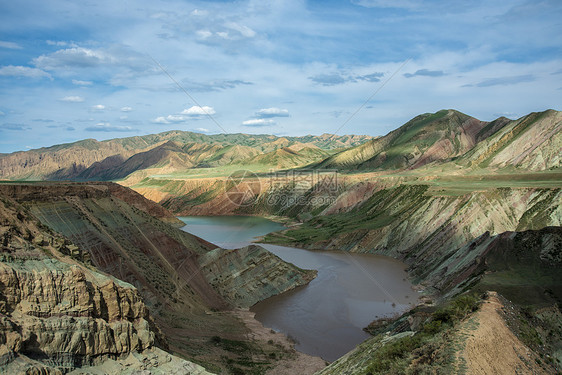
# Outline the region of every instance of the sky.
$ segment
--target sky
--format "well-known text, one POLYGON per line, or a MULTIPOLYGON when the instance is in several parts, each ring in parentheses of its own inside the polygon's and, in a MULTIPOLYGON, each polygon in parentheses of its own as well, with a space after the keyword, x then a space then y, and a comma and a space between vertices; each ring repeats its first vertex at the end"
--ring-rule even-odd
POLYGON ((223 1, 143 0, 108 1, 21 0, 0 2, 0 154, 91 138, 100 140, 156 133, 174 129, 212 134, 227 133, 273 134, 280 136, 330 133, 384 135, 419 114, 452 108, 488 122, 502 115, 514 119, 535 111, 562 108, 562 1, 431 0, 352 0, 344 1, 265 0, 223 1))

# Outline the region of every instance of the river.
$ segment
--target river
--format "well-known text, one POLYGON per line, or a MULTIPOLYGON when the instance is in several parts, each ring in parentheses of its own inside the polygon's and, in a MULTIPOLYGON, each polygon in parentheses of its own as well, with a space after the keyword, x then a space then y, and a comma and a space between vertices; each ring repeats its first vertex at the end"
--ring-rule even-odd
MULTIPOLYGON (((333 251, 313 251, 266 244, 259 244, 282 259, 302 268, 318 270, 318 276, 307 285, 267 299, 253 306, 250 310, 256 313, 256 318, 265 326, 284 333, 296 342, 296 349, 302 352, 320 357, 331 362, 342 356, 370 336, 361 329, 377 318, 391 316, 403 312, 416 302, 417 294, 407 279, 404 264, 391 258, 382 256, 333 251)), ((275 231, 283 229, 282 225, 263 218, 254 217, 230 216, 228 217, 179 217, 187 224, 182 229, 224 248, 236 248, 248 244, 256 237, 275 231)))

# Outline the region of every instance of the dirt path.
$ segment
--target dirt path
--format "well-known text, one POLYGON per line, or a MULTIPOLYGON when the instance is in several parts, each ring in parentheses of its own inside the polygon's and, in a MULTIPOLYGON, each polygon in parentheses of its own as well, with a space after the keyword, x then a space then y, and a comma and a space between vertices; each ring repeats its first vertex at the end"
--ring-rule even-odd
POLYGON ((489 375, 490 374, 546 374, 550 373, 537 364, 538 356, 518 339, 508 327, 500 312, 503 306, 495 292, 489 292, 489 296, 473 317, 464 322, 459 334, 465 346, 457 354, 457 367, 460 373, 489 375))
POLYGON ((267 342, 271 340, 277 345, 284 347, 291 352, 290 358, 283 359, 277 362, 277 366, 267 372, 267 375, 311 375, 321 370, 326 367, 326 362, 320 358, 312 356, 299 352, 294 349, 294 343, 289 340, 284 334, 274 332, 270 329, 265 327, 258 321, 254 318, 255 314, 247 310, 237 310, 236 314, 244 323, 250 331, 249 335, 251 339, 261 342, 267 342))

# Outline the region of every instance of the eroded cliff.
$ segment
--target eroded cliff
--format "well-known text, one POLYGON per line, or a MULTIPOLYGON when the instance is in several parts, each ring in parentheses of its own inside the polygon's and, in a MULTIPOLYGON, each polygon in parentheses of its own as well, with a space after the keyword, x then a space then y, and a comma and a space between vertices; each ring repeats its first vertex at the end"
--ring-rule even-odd
MULTIPOLYGON (((153 356, 155 352, 165 355, 154 346, 164 344, 162 336, 136 288, 109 275, 98 272, 91 266, 81 250, 67 239, 52 232, 37 221, 24 207, 7 197, 0 195, 0 234, 2 241, 0 256, 0 370, 7 373, 65 373, 84 366, 102 366, 108 359, 118 364, 132 355, 138 357, 153 356)), ((194 372, 205 373, 201 367, 167 354, 172 369, 193 368, 194 372)), ((155 369, 157 364, 145 364, 145 369, 155 369)))
POLYGON ((464 194, 450 194, 422 185, 403 185, 398 187, 379 190, 360 203, 328 216, 320 215, 280 235, 273 234, 265 239, 274 242, 314 248, 331 248, 359 252, 379 253, 401 259, 410 265, 411 274, 418 282, 424 280, 458 249, 487 232, 493 235, 508 231, 538 229, 548 226, 562 226, 562 189, 516 188, 485 189, 464 194))
MULTIPOLYGON (((243 372, 255 367, 267 367, 279 360, 287 349, 249 338, 246 327, 232 308, 239 306, 249 306, 259 300, 306 283, 311 279, 310 273, 289 266, 261 248, 231 252, 225 257, 221 256, 222 249, 176 228, 151 215, 155 204, 126 188, 106 183, 72 184, 41 184, 0 185, 0 192, 12 196, 24 205, 31 215, 38 218, 41 224, 65 236, 72 245, 65 251, 70 254, 76 252, 75 258, 89 260, 93 267, 135 286, 152 313, 156 324, 160 327, 173 351, 207 364, 215 371, 236 368, 243 372), (212 341, 212 337, 223 337, 238 344, 221 346, 212 341), (230 279, 231 284, 210 284, 208 280, 227 279, 226 275, 237 275, 230 279), (211 252, 218 257, 207 256, 211 252), (243 297, 234 298, 235 293, 243 297), (203 258, 205 267, 201 266, 203 258)), ((27 269, 34 269, 32 264, 27 269)))
POLYGON ((547 227, 542 229, 519 232, 507 232, 492 236, 487 233, 459 249, 425 280, 440 291, 440 301, 437 306, 430 304, 419 306, 394 321, 375 321, 368 328, 374 336, 318 374, 322 375, 368 373, 374 374, 399 373, 517 373, 554 374, 562 363, 561 338, 562 314, 558 305, 562 297, 560 268, 562 261, 562 227, 547 227))
POLYGON ((235 306, 247 308, 269 297, 308 283, 316 276, 316 271, 309 271, 300 269, 289 263, 284 262, 276 256, 257 245, 251 245, 239 249, 229 250, 219 248, 209 252, 198 259, 210 284, 230 303, 235 306))

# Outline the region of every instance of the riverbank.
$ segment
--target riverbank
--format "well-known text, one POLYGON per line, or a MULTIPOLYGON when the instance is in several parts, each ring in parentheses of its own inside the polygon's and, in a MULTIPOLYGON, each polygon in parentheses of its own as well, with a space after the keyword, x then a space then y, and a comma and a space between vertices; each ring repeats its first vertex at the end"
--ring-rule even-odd
MULTIPOLYGON (((319 356, 328 361, 334 361, 370 336, 362 330, 376 318, 399 315, 416 305, 418 293, 412 289, 402 262, 383 256, 367 254, 353 254, 339 251, 314 251, 263 244, 258 244, 278 259, 296 266, 301 270, 310 269, 318 270, 317 278, 304 287, 284 293, 272 293, 269 299, 258 298, 250 310, 257 313, 257 319, 266 326, 282 332, 297 341, 296 349, 313 356, 319 356)), ((256 233, 261 235, 285 228, 268 219, 252 216, 234 217, 230 216, 218 217, 180 217, 186 224, 185 230, 206 240, 228 249, 241 248, 232 252, 242 251, 249 242, 255 240, 256 233)), ((222 285, 229 279, 227 274, 222 275, 217 279, 209 280, 212 285, 222 285)), ((233 302, 241 301, 239 292, 233 289, 234 297, 233 302)), ((254 259, 256 270, 261 269, 261 261, 254 259)), ((204 261, 201 265, 206 268, 204 261)))
POLYGON ((239 309, 235 311, 235 315, 242 321, 249 331, 248 335, 250 340, 258 342, 264 342, 275 345, 282 351, 284 356, 275 362, 275 366, 266 372, 267 375, 292 375, 296 374, 305 375, 311 375, 323 369, 327 366, 327 362, 321 358, 303 353, 295 349, 295 342, 285 335, 281 333, 265 327, 255 318, 255 314, 247 309, 239 309))

